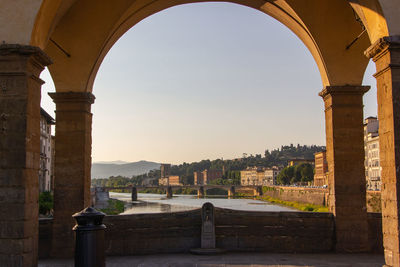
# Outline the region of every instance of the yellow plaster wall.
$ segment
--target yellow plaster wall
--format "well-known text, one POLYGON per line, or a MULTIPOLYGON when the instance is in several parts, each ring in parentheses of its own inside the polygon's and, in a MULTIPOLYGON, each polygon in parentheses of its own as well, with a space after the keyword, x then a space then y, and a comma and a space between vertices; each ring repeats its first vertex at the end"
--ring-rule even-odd
POLYGON ((383 13, 378 0, 351 0, 350 3, 353 8, 361 19, 363 23, 367 30, 370 41, 370 43, 374 43, 376 41, 380 38, 389 35, 387 26, 385 18, 383 17, 383 13))
MULTIPOLYGON (((115 42, 130 28, 144 18, 169 7, 195 1, 180 0, 168 1, 151 1, 141 0, 133 2, 126 0, 119 0, 118 4, 104 0, 98 0, 94 6, 90 0, 80 0, 74 4, 62 19, 51 37, 73 56, 69 59, 51 43, 46 47, 46 51, 56 63, 50 69, 58 91, 91 91, 97 71, 104 57, 115 42)), ((337 0, 334 5, 326 1, 312 0, 280 1, 273 4, 262 1, 230 1, 255 8, 273 16, 293 31, 306 45, 315 59, 319 68, 324 85, 360 84, 368 61, 361 53, 370 45, 367 38, 362 39, 348 51, 344 49, 360 32, 360 26, 354 20, 351 8, 345 0, 337 0), (336 17, 340 11, 341 19, 336 17)))
MULTIPOLYGON (((44 0, 48 5, 43 5, 37 20, 35 29, 32 35, 32 43, 44 48, 55 63, 49 68, 58 91, 91 91, 99 67, 102 61, 115 42, 128 30, 141 20, 164 9, 177 5, 196 2, 209 2, 205 0, 179 0, 163 1, 139 0, 135 1, 127 0, 110 1, 106 0, 96 0, 95 6, 92 0, 44 0), (71 54, 70 59, 51 43, 47 42, 49 36, 71 54), (45 17, 46 12, 51 15, 45 17)), ((251 1, 233 0, 228 2, 244 5, 257 9, 275 18, 289 28, 302 40, 313 56, 319 69, 323 85, 357 85, 361 84, 368 61, 363 54, 373 40, 382 36, 385 32, 386 27, 385 20, 380 16, 378 0, 353 0, 351 4, 357 11, 368 26, 368 35, 364 34, 350 49, 346 50, 346 46, 363 31, 355 19, 353 11, 347 0, 324 1, 318 0, 278 0, 271 2, 256 0, 251 1)))
POLYGON ((17 44, 30 45, 31 33, 35 22, 36 16, 42 3, 42 0, 0 0, 0 42, 3 42, 11 44, 17 44))

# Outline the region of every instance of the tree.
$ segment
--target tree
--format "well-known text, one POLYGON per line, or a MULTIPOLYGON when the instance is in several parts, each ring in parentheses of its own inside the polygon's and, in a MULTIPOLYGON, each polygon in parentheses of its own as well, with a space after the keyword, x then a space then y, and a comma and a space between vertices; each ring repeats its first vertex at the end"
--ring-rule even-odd
POLYGON ((314 173, 314 169, 313 169, 312 165, 308 164, 304 164, 304 166, 301 171, 301 181, 304 182, 309 182, 313 180, 314 173))
POLYGON ((291 183, 292 179, 294 178, 295 172, 295 167, 291 166, 287 166, 289 167, 286 167, 278 174, 277 179, 277 183, 282 185, 286 185, 291 183))

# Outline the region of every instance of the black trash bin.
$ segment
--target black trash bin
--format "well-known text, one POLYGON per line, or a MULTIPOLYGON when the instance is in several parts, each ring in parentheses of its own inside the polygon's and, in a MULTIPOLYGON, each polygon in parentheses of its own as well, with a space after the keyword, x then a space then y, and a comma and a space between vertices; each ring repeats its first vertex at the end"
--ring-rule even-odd
POLYGON ((105 256, 104 233, 106 227, 102 222, 105 214, 91 207, 88 207, 80 212, 76 213, 72 216, 75 219, 77 223, 73 228, 76 234, 75 257, 75 267, 105 267, 105 256))

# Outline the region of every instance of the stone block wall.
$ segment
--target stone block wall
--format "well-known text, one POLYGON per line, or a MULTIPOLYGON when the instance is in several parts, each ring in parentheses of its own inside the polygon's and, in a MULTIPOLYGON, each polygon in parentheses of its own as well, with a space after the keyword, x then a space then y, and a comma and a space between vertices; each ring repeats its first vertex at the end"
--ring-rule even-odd
MULTIPOLYGON (((241 211, 215 208, 216 239, 217 247, 232 251, 249 251, 295 253, 315 253, 332 251, 334 247, 334 219, 332 213, 292 212, 263 212, 241 211)), ((118 215, 105 217, 104 222, 107 227, 105 234, 105 247, 107 256, 139 255, 161 253, 186 253, 191 249, 200 247, 201 233, 201 216, 200 209, 194 211, 156 214, 118 215)), ((382 232, 381 215, 377 213, 368 213, 369 244, 374 253, 383 253, 382 242, 382 232)), ((39 258, 48 258, 52 239, 52 219, 39 220, 39 258)))
MULTIPOLYGON (((263 194, 275 198, 286 201, 293 201, 310 204, 325 206, 327 205, 328 195, 328 189, 318 188, 292 187, 284 186, 270 186, 268 187, 263 187, 263 194)), ((381 191, 366 191, 367 211, 369 212, 381 212, 381 191)))
POLYGON ((215 218, 217 247, 232 251, 255 251, 278 252, 288 253, 301 252, 307 253, 322 252, 327 252, 333 250, 334 230, 333 214, 327 213, 287 212, 260 212, 240 211, 224 209, 216 209, 216 216, 215 218))
POLYGON ((367 215, 368 217, 369 245, 372 252, 375 253, 383 254, 384 251, 383 246, 382 224, 382 214, 380 213, 370 213, 370 211, 367 215))
POLYGON ((328 193, 328 189, 318 188, 291 187, 285 186, 272 186, 270 187, 264 187, 263 194, 275 198, 286 201, 294 201, 298 202, 311 204, 325 206, 327 203, 328 193))
POLYGON ((50 256, 51 247, 52 235, 53 219, 51 218, 42 218, 40 219, 39 220, 39 253, 39 259, 43 259, 51 257, 50 256))
POLYGON ((184 212, 153 214, 120 215, 110 216, 106 216, 103 221, 107 228, 105 234, 105 238, 106 242, 105 246, 107 255, 111 256, 122 255, 131 255, 161 253, 170 253, 187 252, 192 248, 200 247, 201 223, 201 214, 199 209, 194 211, 184 212))

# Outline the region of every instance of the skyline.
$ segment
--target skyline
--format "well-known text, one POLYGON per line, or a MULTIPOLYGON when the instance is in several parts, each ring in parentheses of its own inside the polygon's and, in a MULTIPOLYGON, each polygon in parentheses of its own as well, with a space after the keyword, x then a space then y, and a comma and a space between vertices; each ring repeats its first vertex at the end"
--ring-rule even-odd
MULTIPOLYGON (((93 119, 92 162, 121 160, 130 162, 142 160, 177 163, 198 161, 202 159, 231 158, 241 157, 242 153, 263 154, 265 149, 272 149, 292 143, 325 145, 325 134, 323 102, 317 93, 323 89, 320 76, 314 60, 307 49, 295 35, 277 21, 258 11, 238 5, 222 3, 203 3, 179 6, 165 10, 138 23, 117 42, 106 57, 99 70, 93 90, 96 100, 92 107, 93 119)), ((364 83, 372 87, 364 98, 364 117, 376 116, 376 82, 372 76, 374 66, 370 63, 365 74, 364 83)), ((46 93, 55 89, 46 70, 41 77, 46 81, 42 91, 42 106, 54 117, 54 106, 46 93)))

